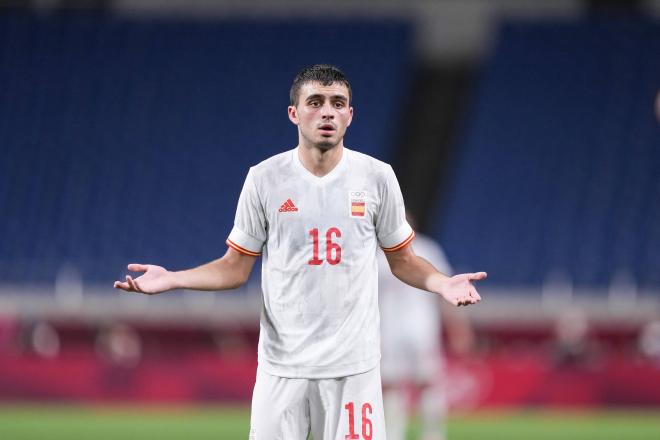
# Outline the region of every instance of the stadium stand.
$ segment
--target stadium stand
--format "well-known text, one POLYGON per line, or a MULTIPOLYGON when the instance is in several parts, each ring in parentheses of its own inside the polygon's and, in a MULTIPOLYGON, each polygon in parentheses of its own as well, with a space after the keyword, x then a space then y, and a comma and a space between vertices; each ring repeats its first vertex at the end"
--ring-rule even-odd
MULTIPOLYGON (((289 82, 299 66, 317 61, 337 63, 345 69, 355 86, 356 117, 346 143, 382 159, 391 159, 401 104, 411 73, 411 28, 403 22, 283 23, 272 17, 255 21, 185 22, 162 18, 133 19, 108 15, 50 13, 39 15, 0 13, 0 244, 0 398, 7 411, 13 403, 27 403, 31 421, 37 401, 48 413, 55 403, 181 404, 202 403, 248 405, 254 381, 260 300, 255 282, 247 295, 174 292, 153 297, 120 294, 110 287, 129 261, 146 260, 178 269, 221 255, 246 167, 295 143, 295 131, 285 117, 289 82)), ((449 407, 472 411, 476 408, 631 406, 660 406, 658 300, 625 304, 593 301, 546 305, 540 285, 550 278, 603 289, 611 282, 630 283, 657 290, 660 241, 659 129, 653 118, 653 100, 660 85, 659 26, 646 21, 589 21, 566 23, 511 23, 503 27, 492 59, 486 65, 470 120, 451 169, 449 196, 431 220, 456 270, 488 269, 481 305, 461 311, 474 319, 477 339, 474 354, 448 353, 445 376, 451 386, 449 407), (530 300, 495 295, 519 284, 530 300)), ((407 113, 461 113, 438 97, 445 89, 471 80, 471 66, 456 80, 435 78, 420 89, 427 106, 408 105, 407 113)), ((441 130, 420 133, 441 147, 441 130)), ((411 155, 413 140, 406 138, 397 157, 411 155)))
POLYGON ((338 64, 347 72, 355 91, 356 116, 346 144, 386 160, 393 146, 391 140, 409 73, 411 29, 405 21, 314 23, 266 21, 182 22, 161 19, 143 20, 96 14, 64 14, 38 15, 7 13, 0 15, 0 144, 3 152, 0 169, 0 279, 4 283, 51 283, 64 264, 78 269, 84 281, 111 284, 130 261, 156 262, 172 268, 188 267, 220 256, 225 250, 224 241, 232 225, 235 206, 248 167, 273 154, 295 146, 296 132, 286 117, 289 87, 296 72, 303 66, 319 62, 338 64))
POLYGON ((487 269, 491 285, 538 287, 551 277, 563 277, 578 287, 603 288, 626 276, 643 291, 660 288, 660 175, 656 166, 660 163, 660 130, 653 114, 653 100, 660 86, 660 24, 642 19, 588 19, 571 22, 508 23, 503 26, 491 59, 487 62, 469 120, 459 148, 455 174, 450 177, 451 186, 435 218, 434 235, 441 240, 457 270, 487 269))

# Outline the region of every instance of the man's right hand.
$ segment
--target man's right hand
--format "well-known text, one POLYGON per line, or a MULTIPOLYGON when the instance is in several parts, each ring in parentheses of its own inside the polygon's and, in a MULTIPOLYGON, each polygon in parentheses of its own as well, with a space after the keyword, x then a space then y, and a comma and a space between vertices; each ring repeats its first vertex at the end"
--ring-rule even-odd
POLYGON ((125 282, 115 281, 114 288, 120 289, 129 292, 137 292, 150 295, 160 293, 177 288, 174 277, 174 273, 166 270, 162 266, 138 264, 128 264, 128 270, 134 272, 144 272, 142 275, 134 279, 128 274, 125 282))

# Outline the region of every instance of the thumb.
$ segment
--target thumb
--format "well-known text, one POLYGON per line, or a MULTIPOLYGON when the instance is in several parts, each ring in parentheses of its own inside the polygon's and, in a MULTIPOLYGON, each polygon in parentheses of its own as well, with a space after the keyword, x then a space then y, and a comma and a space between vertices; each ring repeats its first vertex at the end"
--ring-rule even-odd
POLYGON ((487 278, 487 273, 485 272, 476 272, 478 273, 473 273, 469 274, 468 279, 471 281, 479 281, 487 278))
POLYGON ((138 272, 146 272, 150 266, 142 264, 137 264, 133 263, 135 264, 129 264, 127 267, 129 271, 138 272))

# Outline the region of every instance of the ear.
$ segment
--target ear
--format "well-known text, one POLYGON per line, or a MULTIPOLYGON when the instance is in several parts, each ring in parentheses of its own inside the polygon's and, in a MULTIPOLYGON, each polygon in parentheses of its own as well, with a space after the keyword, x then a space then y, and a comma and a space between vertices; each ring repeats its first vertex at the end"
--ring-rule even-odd
POLYGON ((294 106, 288 106, 288 115, 290 120, 293 124, 298 125, 299 121, 297 113, 297 108, 294 106))
POLYGON ((353 107, 349 107, 349 119, 347 124, 347 128, 351 124, 353 116, 353 107))

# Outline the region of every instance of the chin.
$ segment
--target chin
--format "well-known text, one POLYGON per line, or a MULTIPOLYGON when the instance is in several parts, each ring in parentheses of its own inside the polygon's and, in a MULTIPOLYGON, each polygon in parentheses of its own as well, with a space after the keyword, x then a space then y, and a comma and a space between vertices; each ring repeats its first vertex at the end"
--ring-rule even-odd
POLYGON ((323 151, 327 151, 335 147, 340 143, 338 142, 334 142, 330 140, 321 140, 315 144, 317 148, 318 148, 323 151))

